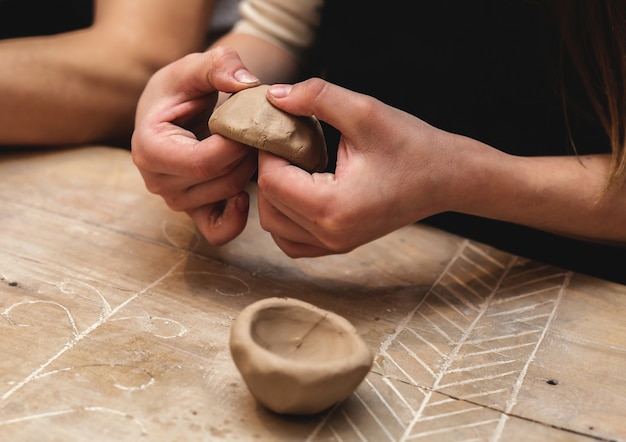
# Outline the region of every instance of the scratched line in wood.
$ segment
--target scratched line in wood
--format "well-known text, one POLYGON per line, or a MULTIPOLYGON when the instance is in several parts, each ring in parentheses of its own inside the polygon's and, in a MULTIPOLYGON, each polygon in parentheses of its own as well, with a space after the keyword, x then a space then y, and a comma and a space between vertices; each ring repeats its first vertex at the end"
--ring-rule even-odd
MULTIPOLYGON (((28 326, 28 324, 16 323, 12 318, 13 311, 21 307, 42 304, 55 306, 62 310, 67 317, 71 330, 71 338, 62 347, 24 378, 11 382, 12 386, 0 396, 0 403, 6 402, 14 395, 27 385, 47 377, 63 372, 80 370, 89 366, 69 367, 59 370, 45 371, 50 365, 76 346, 98 328, 110 321, 138 320, 143 317, 116 317, 116 315, 128 305, 176 273, 178 269, 187 257, 188 253, 184 251, 165 273, 139 291, 131 294, 127 299, 115 307, 111 307, 100 291, 84 281, 67 279, 52 283, 62 291, 66 293, 84 290, 96 293, 101 302, 101 312, 97 320, 80 332, 77 327, 70 309, 58 302, 37 300, 26 300, 15 303, 4 309, 0 314, 10 326, 28 326)), ((105 407, 91 406, 84 406, 74 409, 53 410, 9 419, 0 420, 0 427, 18 424, 30 421, 41 420, 83 412, 103 413, 128 419, 131 415, 126 412, 105 407)), ((171 335, 154 334, 155 336, 167 339, 178 337, 187 333, 184 325, 172 319, 152 316, 149 320, 175 325, 177 331, 171 335)), ((144 373, 149 377, 148 381, 134 386, 114 384, 114 387, 125 390, 133 390, 149 388, 154 382, 154 378, 148 373, 144 373)), ((163 236, 175 246, 179 246, 175 241, 177 226, 172 226, 166 223, 163 226, 163 236)), ((130 417, 130 421, 140 429, 142 434, 146 433, 145 426, 138 419, 130 417)), ((120 368, 112 363, 108 368, 120 368)), ((7 275, 3 274, 3 279, 7 279, 7 275)), ((133 371, 138 368, 132 367, 133 371)))
POLYGON ((428 294, 405 319, 388 341, 381 344, 375 368, 354 395, 360 404, 356 407, 352 398, 341 406, 310 435, 309 440, 326 440, 329 436, 336 441, 361 440, 418 441, 429 440, 501 440, 502 432, 515 405, 527 371, 550 326, 571 275, 547 266, 525 267, 525 261, 507 255, 487 254, 481 246, 466 241, 446 270, 431 288, 428 294), (514 283, 522 272, 526 276, 522 285, 514 283))

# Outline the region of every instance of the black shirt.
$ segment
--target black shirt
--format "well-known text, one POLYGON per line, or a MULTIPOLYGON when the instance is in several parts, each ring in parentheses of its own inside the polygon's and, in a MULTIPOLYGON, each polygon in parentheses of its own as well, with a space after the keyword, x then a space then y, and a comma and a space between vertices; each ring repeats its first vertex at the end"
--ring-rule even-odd
POLYGON ((83 28, 90 26, 93 20, 93 0, 0 0, 0 39, 55 34, 83 28))
MULTIPOLYGON (((390 0, 372 5, 361 0, 332 0, 325 3, 319 36, 313 51, 311 73, 353 90, 373 96, 388 104, 408 112, 441 129, 468 136, 515 155, 572 155, 574 151, 565 120, 560 88, 561 78, 565 78, 568 101, 568 119, 578 153, 609 153, 610 145, 567 58, 559 62, 559 37, 552 19, 543 2, 527 0, 438 0, 414 2, 390 0)), ((626 249, 573 240, 522 226, 455 213, 445 213, 421 221, 519 255, 626 284, 626 249)), ((338 132, 325 125, 329 149, 337 148, 338 132)))

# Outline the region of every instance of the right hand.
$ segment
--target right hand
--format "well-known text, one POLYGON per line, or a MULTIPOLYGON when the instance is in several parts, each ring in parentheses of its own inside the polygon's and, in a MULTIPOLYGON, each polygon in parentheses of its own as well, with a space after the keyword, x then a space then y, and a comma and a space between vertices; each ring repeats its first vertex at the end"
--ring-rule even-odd
POLYGON ((259 80, 247 70, 234 50, 223 47, 217 47, 206 52, 189 55, 161 69, 149 81, 139 101, 132 141, 132 157, 144 180, 147 189, 163 198, 171 209, 188 213, 210 245, 222 245, 235 238, 246 226, 250 198, 244 189, 257 168, 257 150, 217 135, 209 135, 207 121, 218 100, 219 92, 233 93, 259 84, 259 80))

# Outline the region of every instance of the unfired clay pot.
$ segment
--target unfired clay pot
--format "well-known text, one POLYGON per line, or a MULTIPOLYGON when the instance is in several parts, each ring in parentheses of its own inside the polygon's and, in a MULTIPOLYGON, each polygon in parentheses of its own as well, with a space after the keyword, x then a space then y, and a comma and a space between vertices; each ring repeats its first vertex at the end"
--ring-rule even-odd
POLYGON ((290 298, 268 298, 249 305, 243 310, 233 323, 230 336, 230 349, 234 362, 253 396, 262 404, 275 412, 283 414, 315 414, 348 397, 362 381, 370 369, 373 361, 372 353, 350 322, 338 315, 302 301, 290 298))

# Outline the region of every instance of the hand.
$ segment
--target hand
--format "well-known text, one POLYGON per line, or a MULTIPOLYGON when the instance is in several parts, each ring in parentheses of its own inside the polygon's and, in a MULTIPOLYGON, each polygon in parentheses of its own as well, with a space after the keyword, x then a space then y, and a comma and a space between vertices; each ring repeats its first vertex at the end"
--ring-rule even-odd
POLYGON ((356 93, 318 79, 311 79, 292 86, 274 85, 268 93, 268 99, 279 108, 296 115, 314 115, 338 129, 341 133, 335 174, 310 174, 282 159, 265 152, 259 152, 259 210, 262 227, 271 233, 278 246, 290 257, 319 256, 334 253, 344 253, 422 218, 443 210, 442 197, 447 179, 444 172, 454 154, 448 134, 429 125, 415 117, 367 96, 356 93))
POLYGON ((244 229, 247 220, 249 196, 243 190, 255 172, 257 164, 256 150, 218 135, 208 136, 207 120, 218 99, 219 91, 231 93, 260 84, 259 80, 246 69, 237 54, 231 49, 219 47, 201 54, 191 54, 161 69, 149 81, 138 103, 135 128, 132 139, 132 157, 142 176, 149 191, 161 195, 172 210, 184 211, 191 217, 210 244, 221 245, 236 237, 244 229))

